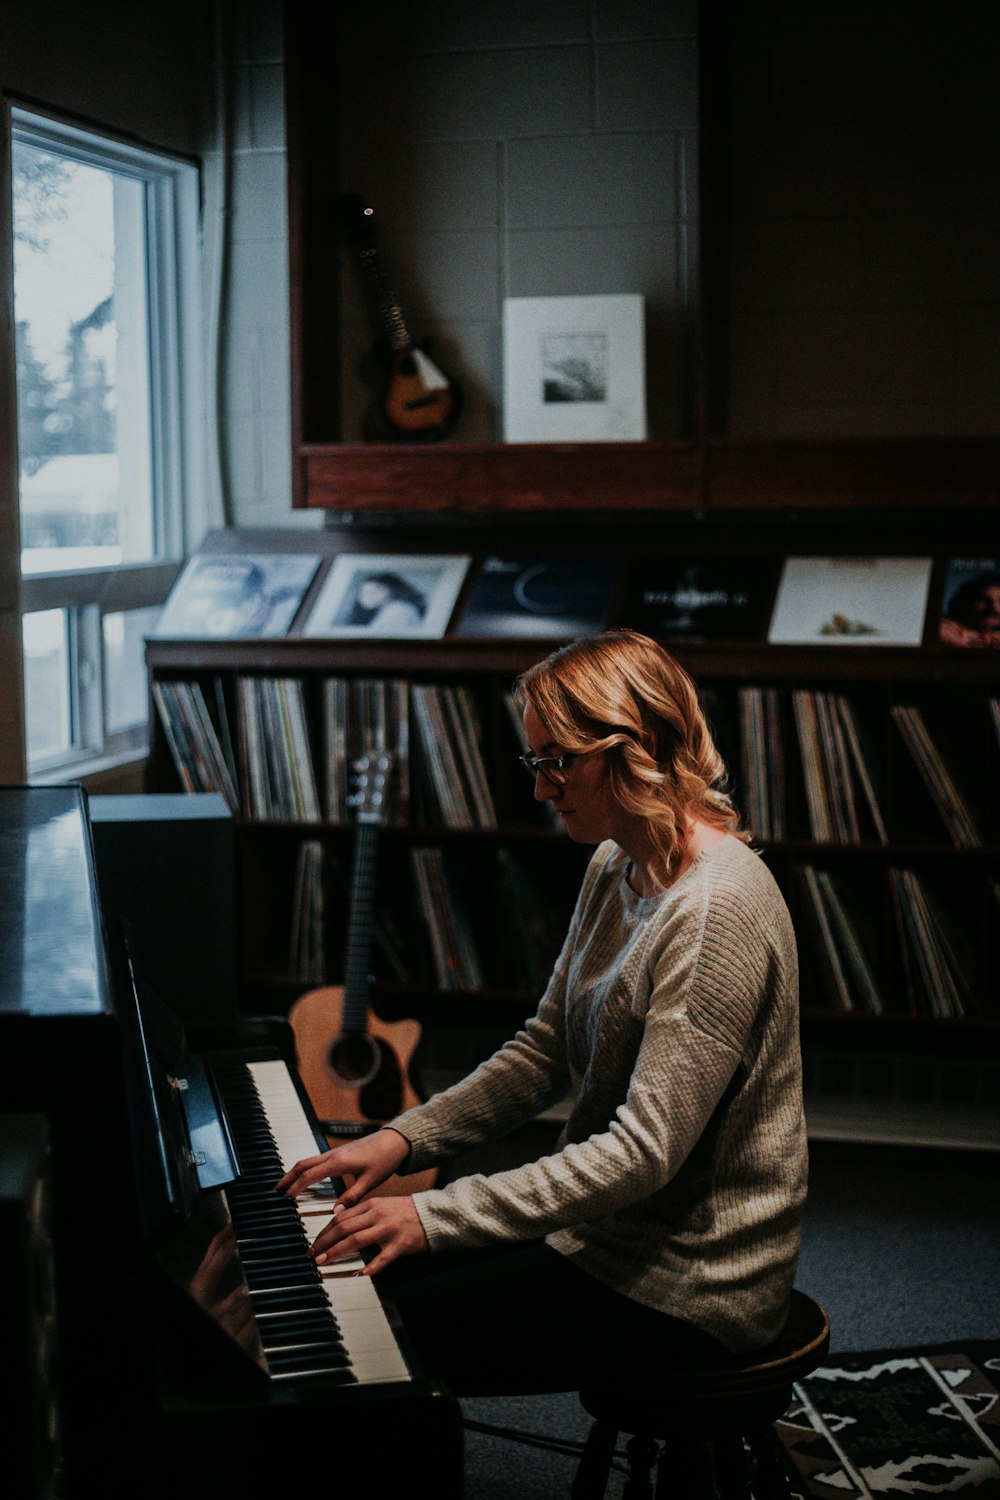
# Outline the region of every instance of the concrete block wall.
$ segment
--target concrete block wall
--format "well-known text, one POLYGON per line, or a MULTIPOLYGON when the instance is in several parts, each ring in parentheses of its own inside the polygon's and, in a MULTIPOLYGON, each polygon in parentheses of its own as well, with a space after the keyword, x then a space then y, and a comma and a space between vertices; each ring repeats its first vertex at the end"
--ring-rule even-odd
MULTIPOLYGON (((479 0, 474 6, 448 0, 429 8, 408 1, 379 8, 345 4, 339 11, 339 49, 330 105, 339 110, 341 188, 364 195, 377 214, 377 242, 412 336, 433 338, 435 355, 463 386, 467 409, 457 436, 475 442, 501 436, 500 321, 504 297, 642 293, 646 300, 647 386, 650 436, 672 438, 691 426, 697 52, 694 0, 479 0)), ((345 321, 342 354, 343 436, 357 440, 368 393, 357 364, 374 334, 354 255, 331 242, 331 273, 340 270, 345 321)))
MULTIPOLYGON (((462 381, 468 409, 457 437, 492 441, 502 432, 500 322, 503 297, 639 291, 646 297, 649 428, 653 437, 686 436, 695 430, 697 0, 448 0, 429 8, 407 0, 376 7, 351 2, 336 7, 340 43, 330 61, 330 103, 341 141, 340 188, 361 192, 377 211, 380 247, 412 333, 433 338, 437 358, 462 381)), ((899 8, 885 0, 829 8, 780 0, 732 0, 732 184, 729 432, 740 437, 994 435, 1000 412, 1000 286, 994 272, 1000 227, 1000 124, 981 3, 899 8)), ((220 452, 235 523, 317 522, 314 513, 291 513, 287 256, 281 0, 224 5, 232 118, 220 452)), ((356 441, 369 392, 357 369, 373 331, 353 261, 330 228, 330 275, 340 283, 342 409, 331 424, 356 441)), ((218 112, 206 122, 206 271, 214 274, 220 157, 218 112)))

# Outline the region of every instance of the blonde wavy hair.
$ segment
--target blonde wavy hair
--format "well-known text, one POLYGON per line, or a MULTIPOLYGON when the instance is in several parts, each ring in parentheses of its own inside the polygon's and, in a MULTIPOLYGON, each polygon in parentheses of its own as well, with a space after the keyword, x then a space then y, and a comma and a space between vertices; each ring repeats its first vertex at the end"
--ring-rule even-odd
POLYGON ((521 710, 531 703, 553 744, 571 755, 607 750, 612 793, 624 810, 647 821, 653 845, 669 878, 682 852, 686 834, 685 819, 693 818, 750 842, 750 834, 743 829, 726 787, 726 768, 712 737, 692 678, 659 643, 633 630, 615 629, 565 645, 519 675, 512 690, 521 710))

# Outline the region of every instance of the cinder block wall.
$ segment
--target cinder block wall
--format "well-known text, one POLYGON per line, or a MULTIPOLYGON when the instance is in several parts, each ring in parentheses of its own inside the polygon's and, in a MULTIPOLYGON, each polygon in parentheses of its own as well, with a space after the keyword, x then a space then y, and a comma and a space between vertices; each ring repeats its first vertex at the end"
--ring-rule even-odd
MULTIPOLYGON (((501 433, 500 320, 503 297, 634 291, 646 296, 650 436, 686 436, 695 429, 697 0, 444 0, 432 7, 401 0, 385 7, 340 5, 338 55, 330 58, 330 103, 341 137, 340 186, 366 195, 378 214, 379 244, 412 333, 434 337, 437 356, 464 383, 468 409, 459 437, 488 441, 501 433)), ((730 239, 730 433, 755 437, 993 435, 1000 415, 1000 282, 995 273, 1000 226, 1000 120, 987 31, 990 8, 974 0, 906 9, 882 0, 834 8, 776 0, 732 0, 732 223, 720 226, 730 239)), ((288 328, 280 3, 258 0, 234 11, 232 202, 223 416, 225 458, 238 522, 266 525, 289 517, 288 328)), ((356 366, 373 335, 353 264, 330 229, 330 274, 342 280, 343 331, 341 432, 356 441, 367 393, 356 366)))
MULTIPOLYGON (((468 405, 460 436, 476 441, 500 436, 500 321, 503 298, 634 292, 646 296, 650 436, 674 437, 691 425, 696 113, 696 6, 693 0, 642 3, 606 0, 481 0, 477 4, 395 5, 381 13, 359 6, 342 6, 336 88, 341 140, 341 186, 366 196, 378 216, 378 243, 412 335, 432 335, 437 356, 462 381, 468 405)), ((372 337, 352 254, 341 258, 346 320, 343 350, 343 435, 357 437, 365 396, 356 361, 372 337)))

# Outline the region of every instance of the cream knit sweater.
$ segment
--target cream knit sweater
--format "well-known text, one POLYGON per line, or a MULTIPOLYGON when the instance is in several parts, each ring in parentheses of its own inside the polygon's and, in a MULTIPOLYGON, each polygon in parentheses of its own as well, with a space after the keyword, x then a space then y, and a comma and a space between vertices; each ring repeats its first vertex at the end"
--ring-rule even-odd
POLYGON ((759 1348, 781 1331, 795 1270, 807 1170, 798 1027, 796 944, 788 912, 772 877, 757 855, 730 836, 707 848, 666 892, 642 899, 627 886, 627 856, 611 841, 596 849, 586 873, 566 941, 537 1012, 519 1033, 466 1079, 391 1122, 413 1145, 406 1171, 415 1171, 505 1134, 568 1094, 573 1101, 569 1118, 550 1156, 490 1176, 472 1175, 413 1197, 432 1250, 541 1237, 589 1274, 639 1302, 695 1323, 735 1352, 759 1348))

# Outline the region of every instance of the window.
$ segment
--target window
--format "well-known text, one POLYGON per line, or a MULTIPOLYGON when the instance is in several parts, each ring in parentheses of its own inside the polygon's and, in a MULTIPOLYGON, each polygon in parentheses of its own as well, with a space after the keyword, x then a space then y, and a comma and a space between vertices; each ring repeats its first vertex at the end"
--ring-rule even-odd
POLYGON ((198 179, 193 165, 15 108, 12 112, 14 282, 25 695, 29 775, 33 778, 113 761, 144 750, 148 710, 143 643, 185 550, 184 502, 199 471, 195 345, 198 179))

